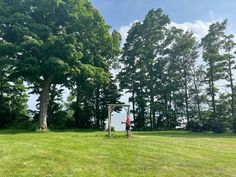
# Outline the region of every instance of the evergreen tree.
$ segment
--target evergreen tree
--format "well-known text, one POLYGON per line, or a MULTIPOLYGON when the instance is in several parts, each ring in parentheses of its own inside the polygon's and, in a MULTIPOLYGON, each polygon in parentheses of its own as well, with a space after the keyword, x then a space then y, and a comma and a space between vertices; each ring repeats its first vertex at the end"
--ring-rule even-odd
POLYGON ((223 48, 224 35, 224 31, 226 28, 227 21, 225 19, 225 21, 221 23, 217 22, 210 25, 209 31, 208 33, 202 40, 201 46, 203 47, 203 57, 205 62, 208 67, 206 73, 206 81, 208 84, 207 92, 210 97, 211 97, 211 101, 212 115, 211 114, 212 120, 212 124, 214 128, 218 122, 216 112, 217 112, 216 107, 217 102, 216 97, 218 90, 216 86, 216 81, 223 79, 224 63, 224 58, 222 54, 220 52, 223 48))
MULTIPOLYGON (((131 93, 131 96, 130 100, 132 103, 132 110, 134 121, 136 126, 137 123, 136 118, 136 114, 140 114, 137 112, 135 107, 137 103, 135 98, 138 94, 138 92, 142 95, 144 87, 142 83, 143 77, 139 77, 140 73, 138 72, 139 70, 139 65, 138 63, 140 59, 140 54, 141 56, 140 50, 142 43, 140 36, 141 34, 141 23, 137 22, 136 23, 135 22, 130 30, 129 29, 127 40, 126 38, 126 42, 124 45, 122 58, 121 56, 120 61, 123 65, 123 66, 118 76, 119 81, 120 85, 119 84, 121 90, 126 89, 126 93, 131 93)), ((138 99, 142 102, 143 96, 138 99)), ((141 119, 144 119, 143 115, 142 118, 139 116, 137 116, 141 119)))
MULTIPOLYGON (((195 65, 196 59, 198 55, 197 46, 198 48, 197 43, 194 37, 193 38, 193 33, 189 32, 184 32, 180 30, 176 33, 175 37, 175 41, 170 50, 171 55, 176 59, 175 61, 171 61, 171 62, 176 64, 177 71, 176 75, 180 75, 179 77, 181 78, 182 84, 178 87, 177 85, 172 87, 177 87, 179 91, 183 89, 183 93, 179 96, 183 95, 185 104, 185 117, 187 121, 187 125, 186 128, 189 129, 190 127, 190 115, 189 111, 190 106, 189 99, 189 95, 191 76, 191 68, 195 65)), ((181 99, 180 102, 181 104, 181 99)))
POLYGON ((147 89, 149 97, 150 103, 150 122, 151 128, 157 128, 156 115, 156 104, 155 102, 157 98, 155 95, 155 90, 154 90, 156 83, 156 77, 154 67, 155 63, 158 63, 159 60, 166 47, 169 45, 171 40, 169 38, 168 32, 169 32, 167 27, 170 22, 170 20, 168 16, 164 14, 163 13, 161 9, 156 9, 158 10, 150 10, 144 20, 142 26, 142 36, 141 34, 142 40, 142 55, 140 59, 143 66, 146 71, 147 82, 147 89))
MULTIPOLYGON (((206 104, 207 102, 206 95, 203 93, 204 89, 204 85, 205 73, 202 65, 198 66, 193 65, 191 68, 191 78, 192 80, 190 89, 189 93, 192 105, 190 113, 192 116, 193 117, 192 124, 200 124, 202 125, 204 121, 203 118, 202 114, 203 104, 206 104)), ((191 128, 193 128, 192 126, 191 128)))
POLYGON ((235 48, 236 44, 233 39, 235 37, 232 35, 226 35, 225 38, 224 45, 225 55, 226 64, 225 62, 226 80, 231 84, 227 86, 230 87, 231 93, 231 102, 231 113, 233 120, 233 128, 236 133, 236 124, 235 107, 235 96, 234 83, 233 72, 235 71, 235 67, 236 69, 234 58, 235 60, 234 53, 233 55, 235 48))

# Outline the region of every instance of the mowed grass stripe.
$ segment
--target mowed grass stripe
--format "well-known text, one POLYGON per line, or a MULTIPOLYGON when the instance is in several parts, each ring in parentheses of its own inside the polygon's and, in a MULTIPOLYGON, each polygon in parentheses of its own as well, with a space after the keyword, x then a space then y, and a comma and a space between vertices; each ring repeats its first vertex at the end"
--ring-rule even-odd
POLYGON ((213 176, 217 177, 226 176, 236 176, 236 136, 224 134, 216 135, 207 133, 203 134, 195 133, 174 131, 154 132, 133 132, 133 136, 131 140, 126 139, 125 132, 114 132, 111 139, 105 136, 107 132, 102 132, 78 131, 74 130, 61 132, 37 133, 33 132, 23 132, 10 130, 0 131, 0 176, 5 177, 38 177, 51 176, 55 177, 86 176, 90 177, 97 176, 124 176, 145 177, 164 176, 168 177, 179 176, 179 177, 186 176, 213 176))

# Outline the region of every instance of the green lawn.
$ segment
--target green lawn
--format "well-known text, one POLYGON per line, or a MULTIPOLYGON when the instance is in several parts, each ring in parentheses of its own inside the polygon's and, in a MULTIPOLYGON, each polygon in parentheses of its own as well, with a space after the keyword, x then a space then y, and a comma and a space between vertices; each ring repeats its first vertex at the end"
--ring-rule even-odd
POLYGON ((45 133, 24 132, 7 130, 2 130, 0 133, 0 176, 3 177, 63 177, 72 177, 76 176, 81 177, 107 177, 112 176, 123 177, 156 177, 166 176, 171 177, 177 176, 182 177, 186 176, 199 177, 215 176, 219 177, 230 176, 236 176, 236 136, 223 134, 222 135, 206 134, 197 134, 186 132, 133 132, 133 136, 131 140, 126 139, 125 132, 113 132, 113 136, 111 139, 106 137, 104 132, 74 131, 55 132, 45 133))

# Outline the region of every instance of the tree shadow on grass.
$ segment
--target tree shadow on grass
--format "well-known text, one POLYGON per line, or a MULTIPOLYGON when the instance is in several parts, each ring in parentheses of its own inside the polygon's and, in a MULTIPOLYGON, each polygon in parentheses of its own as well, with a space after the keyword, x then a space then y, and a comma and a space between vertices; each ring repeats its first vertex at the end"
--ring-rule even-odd
POLYGON ((50 130, 50 132, 64 133, 69 132, 74 132, 83 133, 87 133, 100 132, 98 131, 102 132, 102 130, 90 129, 64 129, 60 130, 56 129, 58 130, 50 130))
POLYGON ((36 133, 36 131, 31 131, 33 130, 29 131, 31 130, 21 130, 7 129, 0 129, 0 135, 16 134, 31 133, 36 133))
POLYGON ((46 132, 39 131, 35 130, 29 130, 13 129, 0 129, 0 135, 9 135, 30 133, 32 134, 33 133, 37 134, 44 133, 74 133, 85 134, 89 134, 86 136, 90 137, 89 136, 93 137, 96 136, 103 136, 103 132, 104 133, 104 137, 107 133, 107 131, 98 130, 90 129, 71 129, 57 130, 59 129, 55 130, 50 130, 46 132), (88 135, 91 134, 93 135, 88 135))
POLYGON ((196 133, 188 131, 156 131, 136 132, 138 131, 134 132, 133 131, 133 135, 144 136, 156 136, 163 137, 186 138, 236 138, 236 134, 232 133, 221 133, 215 134, 211 132, 196 133))
POLYGON ((14 134, 29 133, 47 133, 54 132, 61 133, 72 132, 85 133, 89 133, 97 131, 98 130, 91 130, 87 129, 89 130, 83 129, 73 129, 57 130, 50 130, 45 132, 41 131, 34 130, 30 130, 14 129, 0 129, 0 135, 9 134, 14 134))

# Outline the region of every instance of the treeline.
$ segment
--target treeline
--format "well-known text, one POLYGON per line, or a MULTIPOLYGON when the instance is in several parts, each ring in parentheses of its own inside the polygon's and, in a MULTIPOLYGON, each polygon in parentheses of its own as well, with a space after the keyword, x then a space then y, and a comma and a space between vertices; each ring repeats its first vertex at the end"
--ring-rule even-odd
POLYGON ((235 87, 234 83, 235 69, 235 47, 234 36, 225 33, 227 21, 212 23, 209 28, 208 34, 199 41, 195 38, 193 33, 189 31, 184 31, 171 26, 170 19, 167 15, 163 14, 162 9, 149 11, 143 22, 137 22, 133 25, 128 34, 127 40, 124 46, 121 62, 124 66, 119 74, 120 87, 126 90, 131 95, 130 100, 133 105, 133 113, 136 129, 155 129, 159 130, 164 129, 174 129, 177 127, 195 131, 206 131, 223 132, 228 129, 236 131, 235 102, 235 87))
POLYGON ((134 128, 141 130, 152 130, 173 129, 180 127, 195 131, 207 131, 222 132, 227 129, 236 131, 235 98, 235 87, 234 83, 235 63, 234 53, 235 49, 234 36, 225 33, 227 21, 213 23, 209 28, 208 34, 200 41, 195 38, 193 33, 172 27, 169 17, 163 13, 161 9, 149 11, 143 22, 136 22, 129 31, 127 39, 122 51, 120 47, 121 37, 119 33, 111 30, 97 10, 86 0, 0 0, 0 127, 34 128, 39 127, 42 131, 51 128, 91 128, 104 129, 107 116, 107 103, 120 103, 121 91, 124 90, 131 94, 130 101, 133 107, 132 111, 134 119, 134 128), (37 111, 28 110, 27 103, 29 94, 38 94, 37 111), (66 103, 62 102, 63 92, 62 88, 66 88, 71 92, 66 103), (117 78, 113 78, 111 71, 119 66, 123 66, 117 78), (116 84, 119 80, 119 90, 116 84))

